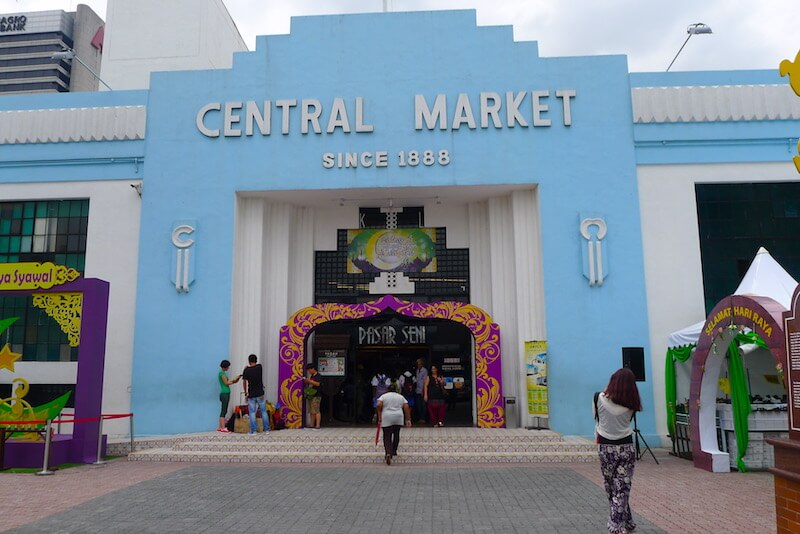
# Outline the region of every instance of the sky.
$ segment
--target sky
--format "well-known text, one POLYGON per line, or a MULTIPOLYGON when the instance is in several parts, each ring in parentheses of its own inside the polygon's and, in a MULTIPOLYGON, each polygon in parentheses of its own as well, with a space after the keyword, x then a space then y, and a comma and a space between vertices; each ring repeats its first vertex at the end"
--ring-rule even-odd
MULTIPOLYGON (((511 25, 516 41, 538 41, 540 56, 547 57, 616 54, 627 55, 630 72, 656 72, 665 70, 687 38, 687 26, 701 22, 712 28, 712 35, 693 35, 670 70, 776 69, 782 59, 793 59, 800 49, 800 0, 501 0, 385 0, 391 11, 409 11, 453 9, 476 9, 478 25, 511 25)), ((255 35, 289 34, 291 16, 376 12, 383 10, 384 0, 223 0, 250 50, 255 50, 255 35)), ((73 11, 78 3, 87 4, 105 20, 106 0, 0 0, 0 15, 18 12, 58 9, 73 11)))

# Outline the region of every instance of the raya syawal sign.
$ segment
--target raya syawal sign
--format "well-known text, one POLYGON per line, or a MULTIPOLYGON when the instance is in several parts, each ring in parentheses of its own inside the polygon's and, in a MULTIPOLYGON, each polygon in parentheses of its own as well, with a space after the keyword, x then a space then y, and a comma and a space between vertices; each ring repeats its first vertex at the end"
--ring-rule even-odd
MULTIPOLYGON (((195 118, 196 129, 203 135, 210 138, 270 137, 273 132, 273 120, 278 124, 281 135, 300 134, 304 135, 371 134, 376 131, 365 96, 351 98, 335 97, 328 103, 315 98, 303 99, 289 98, 206 103, 198 111, 195 118)), ((413 95, 413 116, 408 118, 408 125, 415 131, 431 131, 488 130, 549 128, 556 122, 567 128, 572 125, 572 100, 578 95, 575 89, 545 89, 528 91, 481 92, 476 94, 458 93, 454 97, 440 92, 431 98, 421 94, 413 95)), ((447 166, 454 156, 447 147, 427 145, 413 148, 388 146, 366 151, 325 152, 320 155, 320 162, 324 169, 349 168, 426 167, 447 166)))

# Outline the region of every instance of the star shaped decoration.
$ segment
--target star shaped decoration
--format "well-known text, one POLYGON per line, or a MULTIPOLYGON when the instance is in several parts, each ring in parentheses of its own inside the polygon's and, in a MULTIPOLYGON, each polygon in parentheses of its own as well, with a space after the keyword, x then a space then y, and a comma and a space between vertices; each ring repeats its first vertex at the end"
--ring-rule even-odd
POLYGON ((9 344, 5 344, 5 345, 0 352, 0 369, 4 368, 14 372, 14 362, 22 357, 22 354, 11 351, 9 344))

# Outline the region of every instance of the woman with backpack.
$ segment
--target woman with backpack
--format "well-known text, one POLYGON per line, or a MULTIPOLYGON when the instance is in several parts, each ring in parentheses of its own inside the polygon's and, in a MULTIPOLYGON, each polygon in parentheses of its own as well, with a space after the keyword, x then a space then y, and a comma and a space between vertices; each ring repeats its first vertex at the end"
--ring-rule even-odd
POLYGON ((594 395, 593 412, 596 422, 596 432, 599 454, 605 489, 609 500, 609 517, 607 525, 609 534, 626 534, 634 531, 636 527, 632 517, 629 501, 636 454, 630 424, 636 412, 642 410, 641 402, 634 375, 630 369, 623 368, 613 373, 605 390, 594 395))

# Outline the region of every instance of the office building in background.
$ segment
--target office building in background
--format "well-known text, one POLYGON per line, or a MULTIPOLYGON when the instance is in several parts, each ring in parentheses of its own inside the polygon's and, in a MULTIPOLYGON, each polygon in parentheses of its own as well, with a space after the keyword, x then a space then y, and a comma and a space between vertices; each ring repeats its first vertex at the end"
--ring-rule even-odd
POLYGON ((104 21, 88 6, 79 3, 75 12, 58 10, 24 13, 0 13, 0 94, 43 93, 93 91, 98 89, 99 79, 88 69, 99 72, 102 57, 104 30, 104 21), (67 49, 72 50, 83 63, 74 59, 53 59, 53 54, 67 49))

